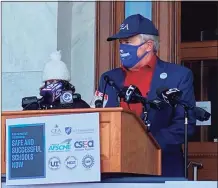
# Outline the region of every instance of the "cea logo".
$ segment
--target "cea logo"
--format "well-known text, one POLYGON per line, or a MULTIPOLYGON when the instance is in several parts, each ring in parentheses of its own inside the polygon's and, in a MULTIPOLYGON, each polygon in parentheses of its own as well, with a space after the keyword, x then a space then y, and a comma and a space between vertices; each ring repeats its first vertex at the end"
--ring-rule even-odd
POLYGON ((51 129, 51 132, 52 136, 57 136, 61 135, 61 130, 58 125, 55 125, 53 129, 51 129))
POLYGON ((51 144, 49 147, 48 152, 67 152, 71 150, 71 140, 73 139, 67 139, 62 142, 58 144, 51 144))
POLYGON ((76 150, 93 150, 94 148, 94 140, 85 140, 83 141, 76 141, 74 144, 74 148, 75 146, 76 150))

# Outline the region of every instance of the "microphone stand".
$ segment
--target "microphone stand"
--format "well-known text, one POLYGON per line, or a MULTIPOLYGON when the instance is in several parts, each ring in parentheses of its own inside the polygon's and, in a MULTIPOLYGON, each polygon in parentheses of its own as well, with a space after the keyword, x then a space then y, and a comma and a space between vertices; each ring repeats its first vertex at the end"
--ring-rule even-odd
POLYGON ((184 116, 185 120, 184 125, 184 166, 185 170, 184 168, 185 172, 184 170, 185 174, 185 178, 188 178, 188 117, 189 119, 188 114, 189 107, 188 109, 188 107, 183 105, 184 111, 184 116))
POLYGON ((188 178, 188 169, 187 171, 188 167, 188 122, 189 118, 188 114, 188 110, 192 109, 194 107, 191 107, 187 105, 180 102, 177 104, 180 105, 183 107, 184 111, 184 122, 185 120, 184 125, 184 171, 185 175, 184 173, 185 178, 188 178))
MULTIPOLYGON (((149 101, 148 102, 146 98, 136 93, 134 93, 135 97, 137 97, 139 102, 142 104, 143 108, 143 112, 144 116, 143 120, 144 122, 147 126, 149 132, 150 124, 151 124, 149 120, 148 119, 148 111, 146 105, 147 104, 148 104, 153 108, 160 110, 162 108, 161 105, 164 104, 160 101, 156 99, 156 100, 149 101)), ((124 95, 123 90, 118 87, 113 80, 109 78, 110 77, 106 75, 105 74, 104 79, 107 83, 110 86, 114 89, 116 90, 118 99, 119 101, 122 98, 126 99, 126 92, 127 92, 126 90, 124 95)), ((133 95, 134 90, 131 92, 133 95)), ((129 103, 128 101, 125 102, 129 103)), ((130 100, 129 98, 128 100, 130 100)), ((106 89, 106 86, 105 87, 106 89)), ((130 97, 131 99, 131 96, 130 97)))
POLYGON ((199 107, 189 106, 185 104, 181 104, 181 105, 184 109, 184 116, 185 120, 184 127, 184 134, 185 132, 184 139, 184 161, 185 178, 188 178, 188 121, 189 117, 188 114, 188 110, 194 110, 194 111, 197 115, 196 114, 196 119, 200 121, 205 121, 209 120, 209 119, 211 115, 210 113, 209 113, 205 110, 199 107), (199 113, 201 114, 198 114, 199 113))
POLYGON ((144 97, 137 94, 136 95, 139 99, 139 100, 141 103, 143 107, 143 111, 144 117, 143 116, 143 121, 147 126, 149 132, 150 130, 151 122, 149 121, 148 116, 148 110, 146 105, 148 105, 146 104, 150 105, 150 107, 156 110, 159 110, 163 108, 163 104, 165 104, 161 101, 156 99, 154 100, 150 100, 150 101, 148 100, 144 97))
POLYGON ((201 121, 205 121, 209 119, 210 117, 210 113, 206 112, 205 110, 198 107, 197 109, 195 106, 190 106, 187 104, 181 101, 180 100, 180 99, 182 92, 175 88, 172 89, 165 89, 162 91, 158 91, 157 89, 157 95, 161 97, 159 98, 163 98, 163 100, 171 106, 174 107, 176 107, 176 105, 180 105, 183 107, 184 111, 184 121, 185 119, 184 126, 184 168, 185 178, 188 178, 188 138, 188 124, 189 118, 188 111, 190 110, 194 110, 198 117, 195 118, 201 121), (171 97, 168 98, 168 95, 169 95, 172 94, 171 97), (168 93, 166 91, 168 90, 168 93), (166 93, 166 96, 165 94, 166 93))
POLYGON ((143 121, 147 126, 149 132, 150 126, 150 121, 148 119, 148 110, 146 104, 147 104, 147 100, 146 100, 142 98, 141 97, 141 101, 143 108, 143 115, 144 113, 143 121))

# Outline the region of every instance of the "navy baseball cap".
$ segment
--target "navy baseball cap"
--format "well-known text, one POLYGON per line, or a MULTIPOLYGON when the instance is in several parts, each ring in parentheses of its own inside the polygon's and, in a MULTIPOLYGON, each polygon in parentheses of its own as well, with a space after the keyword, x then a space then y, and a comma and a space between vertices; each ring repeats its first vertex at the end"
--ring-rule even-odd
POLYGON ((148 19, 139 14, 134 14, 136 15, 132 15, 126 18, 120 26, 120 31, 116 34, 112 36, 107 38, 107 41, 111 41, 113 40, 127 38, 140 34, 146 34, 158 36, 158 31, 152 22, 148 19))

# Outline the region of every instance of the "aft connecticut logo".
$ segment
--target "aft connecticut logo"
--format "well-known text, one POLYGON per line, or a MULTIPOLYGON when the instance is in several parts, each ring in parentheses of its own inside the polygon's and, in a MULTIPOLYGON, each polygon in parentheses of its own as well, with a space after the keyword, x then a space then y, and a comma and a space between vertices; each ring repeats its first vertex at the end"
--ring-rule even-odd
POLYGON ((92 155, 87 155, 83 157, 82 161, 82 165, 87 169, 89 169, 93 167, 94 163, 95 163, 94 158, 92 155))

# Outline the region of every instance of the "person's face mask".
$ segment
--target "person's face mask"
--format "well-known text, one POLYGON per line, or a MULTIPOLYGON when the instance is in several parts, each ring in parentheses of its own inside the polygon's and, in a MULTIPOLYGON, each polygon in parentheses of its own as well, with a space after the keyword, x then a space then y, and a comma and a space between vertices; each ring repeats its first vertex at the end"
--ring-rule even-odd
POLYGON ((143 43, 139 45, 135 46, 127 44, 120 44, 120 57, 122 65, 126 68, 128 68, 128 69, 133 67, 150 52, 147 52, 147 51, 140 57, 137 56, 137 52, 139 48, 140 47, 146 43, 147 42, 143 43))

